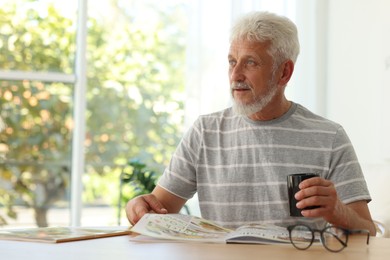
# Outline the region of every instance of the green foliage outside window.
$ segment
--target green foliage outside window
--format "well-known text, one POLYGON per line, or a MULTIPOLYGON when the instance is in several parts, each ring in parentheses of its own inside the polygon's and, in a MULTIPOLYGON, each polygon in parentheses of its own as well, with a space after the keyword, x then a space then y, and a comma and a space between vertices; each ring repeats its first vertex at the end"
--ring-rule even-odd
MULTIPOLYGON (((99 200, 114 202, 118 193, 111 189, 117 189, 121 170, 130 158, 139 158, 158 173, 162 172, 179 140, 183 118, 183 106, 186 20, 183 6, 179 5, 163 11, 156 10, 157 22, 148 32, 121 8, 114 8, 115 24, 94 18, 89 18, 87 56, 88 63, 87 110, 87 132, 85 145, 86 169, 84 176, 84 203, 99 200)), ((0 80, 0 114, 6 125, 5 130, 0 133, 0 202, 8 211, 9 216, 16 217, 12 207, 16 204, 28 206, 34 209, 38 226, 48 226, 47 212, 52 206, 69 199, 70 168, 73 121, 73 85, 53 82, 21 81, 8 81, 0 80)), ((16 8, 21 1, 9 1, 0 5, 0 69, 7 70, 50 71, 73 73, 75 56, 75 22, 65 16, 53 5, 49 5, 45 16, 31 8, 24 13, 16 8)), ((116 1, 111 1, 115 7, 116 1)))

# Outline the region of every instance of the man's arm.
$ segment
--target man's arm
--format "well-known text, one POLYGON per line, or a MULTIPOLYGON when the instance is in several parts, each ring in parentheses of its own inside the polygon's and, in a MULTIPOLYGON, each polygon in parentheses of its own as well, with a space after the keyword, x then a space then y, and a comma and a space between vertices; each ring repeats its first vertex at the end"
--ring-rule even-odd
POLYGON ((347 204, 342 203, 338 197, 335 187, 331 181, 320 178, 311 178, 304 181, 300 184, 300 191, 295 194, 296 199, 300 201, 296 204, 298 208, 305 208, 309 206, 319 206, 321 207, 309 210, 303 210, 301 214, 305 217, 323 217, 328 222, 336 226, 337 226, 349 229, 365 229, 369 230, 372 236, 376 236, 376 230, 375 225, 372 220, 370 212, 366 201, 359 201, 347 204))
POLYGON ((161 187, 162 186, 157 185, 153 191, 152 194, 160 201, 163 206, 167 209, 168 213, 178 213, 184 205, 185 204, 187 200, 184 199, 175 195, 161 187))
POLYGON ((138 222, 143 215, 147 213, 152 212, 160 214, 173 213, 178 213, 185 203, 187 201, 171 193, 157 185, 151 194, 143 195, 134 198, 127 203, 126 208, 126 214, 129 221, 133 225, 138 222))

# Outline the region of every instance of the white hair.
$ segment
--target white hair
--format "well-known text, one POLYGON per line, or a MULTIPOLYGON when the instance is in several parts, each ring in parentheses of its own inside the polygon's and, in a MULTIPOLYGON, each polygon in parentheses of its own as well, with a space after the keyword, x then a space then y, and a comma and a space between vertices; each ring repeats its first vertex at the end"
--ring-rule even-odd
POLYGON ((287 59, 292 60, 295 64, 299 53, 300 48, 297 29, 294 23, 286 17, 267 12, 251 12, 238 19, 233 26, 231 31, 230 42, 237 40, 243 39, 251 41, 265 42, 270 41, 271 45, 268 53, 274 58, 274 67, 278 66, 287 59))

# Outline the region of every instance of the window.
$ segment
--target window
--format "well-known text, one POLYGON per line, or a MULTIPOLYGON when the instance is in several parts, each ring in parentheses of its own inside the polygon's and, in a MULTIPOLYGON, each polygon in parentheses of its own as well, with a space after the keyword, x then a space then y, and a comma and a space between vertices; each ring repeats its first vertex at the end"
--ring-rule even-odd
POLYGON ((11 225, 70 225, 69 215, 72 179, 72 153, 78 152, 85 157, 85 169, 82 175, 84 187, 82 195, 83 209, 82 225, 108 225, 117 223, 116 207, 118 199, 119 175, 130 159, 136 157, 161 173, 179 140, 183 118, 184 80, 187 21, 187 6, 185 1, 166 1, 162 4, 156 1, 99 1, 88 6, 87 49, 87 83, 85 95, 86 105, 85 117, 86 133, 82 147, 72 146, 76 121, 74 115, 77 104, 74 98, 78 81, 83 75, 78 74, 76 61, 77 45, 77 1, 37 1, 19 0, 1 2, 0 42, 2 50, 0 70, 1 85, 0 94, 1 117, 5 127, 0 136, 0 192, 2 196, 0 216, 11 225), (39 214, 39 221, 32 216, 39 214))
POLYGON ((161 174, 167 164, 186 127, 199 115, 221 109, 229 105, 229 98, 226 57, 230 24, 239 14, 253 10, 267 10, 289 15, 294 14, 294 1, 280 0, 239 0, 223 1, 189 0, 135 0, 131 1, 115 0, 88 1, 32 0, 5 0, 0 3, 0 110, 0 116, 5 128, 0 135, 0 215, 9 225, 34 226, 79 224, 84 225, 115 225, 117 221, 117 209, 119 189, 119 174, 132 158, 137 158, 161 174), (77 11, 86 6, 88 12, 86 38, 78 37, 80 22, 77 11), (81 201, 83 206, 80 220, 80 211, 70 220, 70 210, 78 211, 74 204, 81 201), (76 196, 79 176, 83 183, 82 198, 76 196), (81 54, 86 56, 86 64, 77 61, 81 54), (79 131, 85 124, 85 136, 79 131), (86 46, 86 51, 80 54, 81 46, 86 46), (34 218, 34 213, 40 215, 39 221, 34 218))

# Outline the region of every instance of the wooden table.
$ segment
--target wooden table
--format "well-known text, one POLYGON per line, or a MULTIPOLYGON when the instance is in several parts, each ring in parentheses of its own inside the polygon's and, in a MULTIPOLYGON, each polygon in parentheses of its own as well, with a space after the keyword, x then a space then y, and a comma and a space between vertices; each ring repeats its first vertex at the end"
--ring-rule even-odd
POLYGON ((185 260, 198 259, 202 260, 207 259, 235 259, 273 259, 271 260, 286 259, 313 260, 330 259, 334 260, 341 259, 357 260, 364 259, 376 260, 377 259, 390 259, 390 238, 370 237, 370 245, 349 243, 348 247, 339 253, 331 253, 321 246, 313 246, 307 250, 303 251, 297 250, 291 245, 258 245, 236 244, 225 244, 165 242, 138 242, 130 241, 129 236, 114 237, 56 244, 50 244, 31 242, 5 241, 0 241, 0 260, 42 260, 46 259, 61 260, 76 260, 80 259, 87 260, 135 260, 139 259, 144 260, 150 259, 163 260, 185 260))

